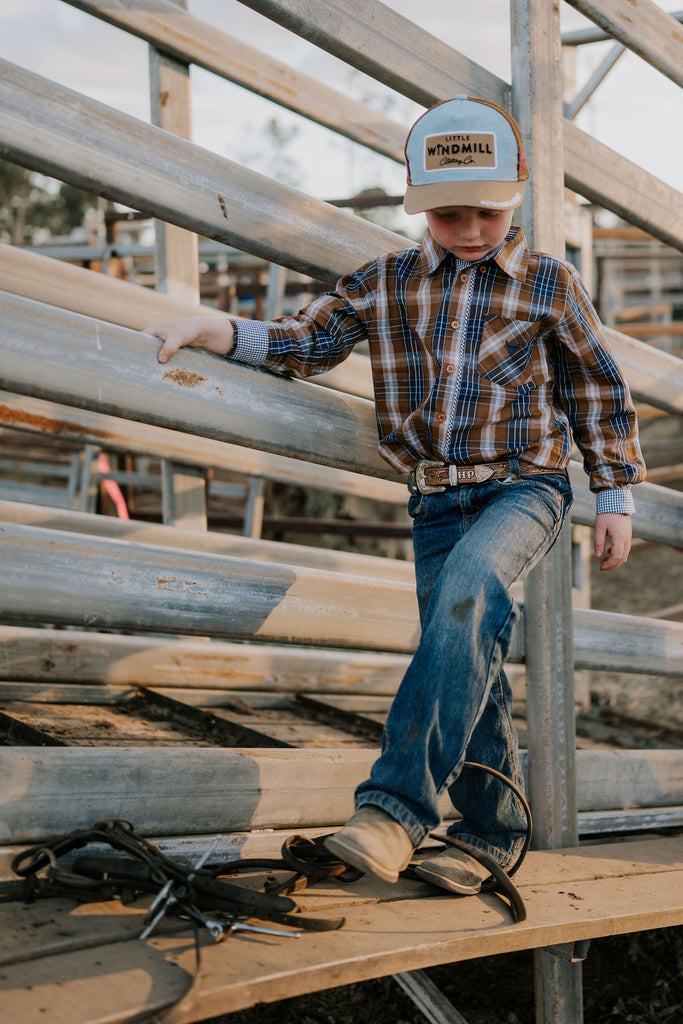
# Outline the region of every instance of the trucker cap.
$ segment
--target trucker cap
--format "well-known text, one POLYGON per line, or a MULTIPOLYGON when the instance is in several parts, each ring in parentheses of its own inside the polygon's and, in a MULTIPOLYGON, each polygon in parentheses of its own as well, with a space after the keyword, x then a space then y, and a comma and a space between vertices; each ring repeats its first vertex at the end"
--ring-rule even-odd
POLYGON ((509 113, 501 107, 487 101, 464 96, 457 96, 430 108, 413 124, 407 139, 405 149, 408 182, 404 202, 405 212, 412 214, 450 205, 464 205, 496 210, 510 210, 520 205, 524 197, 525 183, 529 176, 519 126, 509 113))

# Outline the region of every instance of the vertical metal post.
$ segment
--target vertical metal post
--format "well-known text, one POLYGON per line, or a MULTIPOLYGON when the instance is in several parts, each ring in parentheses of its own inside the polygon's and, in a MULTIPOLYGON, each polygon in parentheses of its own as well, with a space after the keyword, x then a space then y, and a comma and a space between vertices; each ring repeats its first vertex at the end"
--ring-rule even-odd
MULTIPOLYGON (((155 221, 155 261, 156 287, 178 300, 195 304, 199 304, 198 240, 196 234, 160 221, 155 221)), ((151 111, 152 123, 186 139, 191 139, 191 104, 189 66, 149 46, 149 55, 151 111)), ((162 504, 164 522, 190 529, 207 530, 205 473, 192 467, 163 462, 162 504)), ((174 0, 180 8, 187 9, 187 0, 174 0)))
MULTIPOLYGON (((553 848, 577 843, 575 772, 575 741, 571 607, 571 535, 566 525, 552 551, 529 577, 525 590, 526 658, 530 798, 534 816, 535 848, 553 848)), ((512 40, 512 110, 523 132, 531 174, 519 219, 533 248, 564 256, 564 208, 562 114, 562 69, 558 0, 511 0, 512 40)), ((535 951, 536 1024, 579 1024, 583 1021, 581 968, 553 950, 535 951)))

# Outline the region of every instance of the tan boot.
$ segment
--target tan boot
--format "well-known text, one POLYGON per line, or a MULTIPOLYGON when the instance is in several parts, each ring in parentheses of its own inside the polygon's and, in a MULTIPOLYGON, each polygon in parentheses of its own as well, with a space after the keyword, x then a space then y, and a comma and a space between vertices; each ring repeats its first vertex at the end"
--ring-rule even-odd
POLYGON ((414 865, 415 873, 421 878, 448 891, 466 895, 479 893, 481 887, 481 882, 487 874, 486 870, 477 861, 462 850, 449 846, 444 850, 414 865))
POLYGON ((361 871, 372 874, 387 882, 396 882, 400 871, 407 867, 413 855, 413 844, 407 833, 395 819, 375 805, 363 805, 343 828, 326 839, 324 846, 339 859, 361 871))

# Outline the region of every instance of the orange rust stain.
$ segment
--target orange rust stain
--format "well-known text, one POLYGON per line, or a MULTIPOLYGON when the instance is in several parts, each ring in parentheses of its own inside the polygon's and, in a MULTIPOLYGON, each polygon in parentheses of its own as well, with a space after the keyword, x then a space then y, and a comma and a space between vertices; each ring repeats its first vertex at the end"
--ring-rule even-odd
POLYGON ((193 388, 204 382, 206 378, 196 373, 180 369, 167 370, 163 377, 164 380, 168 379, 179 385, 190 388, 193 388))
POLYGON ((163 90, 160 95, 160 102, 162 107, 166 106, 170 95, 168 90, 163 90))
MULTIPOLYGON (((73 433, 82 434, 84 429, 81 424, 63 420, 59 420, 30 413, 24 410, 14 409, 9 406, 0 403, 0 420, 6 425, 23 426, 54 434, 69 434, 73 433)), ((105 439, 110 439, 114 436, 110 432, 89 427, 87 430, 88 434, 105 439)))

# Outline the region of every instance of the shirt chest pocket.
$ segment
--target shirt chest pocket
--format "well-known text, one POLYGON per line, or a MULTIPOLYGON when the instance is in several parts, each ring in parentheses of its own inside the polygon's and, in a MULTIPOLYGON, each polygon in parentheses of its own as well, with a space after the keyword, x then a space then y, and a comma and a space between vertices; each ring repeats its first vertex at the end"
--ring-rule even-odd
POLYGON ((533 382, 538 384, 549 377, 538 347, 534 342, 542 328, 542 321, 524 321, 495 315, 488 318, 483 325, 477 368, 479 375, 501 387, 518 387, 533 382))

